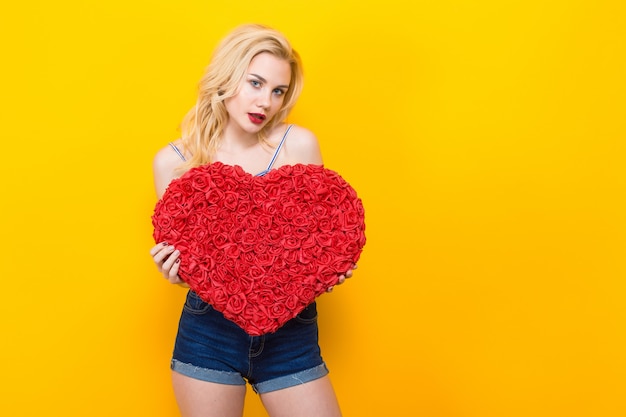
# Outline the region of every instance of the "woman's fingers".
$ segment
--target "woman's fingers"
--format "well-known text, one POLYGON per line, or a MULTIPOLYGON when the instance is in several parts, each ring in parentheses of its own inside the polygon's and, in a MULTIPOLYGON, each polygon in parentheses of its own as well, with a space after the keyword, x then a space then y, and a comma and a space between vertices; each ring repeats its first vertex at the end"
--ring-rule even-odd
MULTIPOLYGON (((339 275, 337 285, 343 284, 347 278, 351 278, 353 275, 353 270, 357 269, 357 265, 355 263, 352 268, 353 269, 348 270, 345 274, 339 275)), ((332 292, 334 288, 334 286, 327 288, 327 292, 332 292)))
POLYGON ((167 242, 162 242, 151 248, 150 253, 159 271, 167 280, 173 284, 179 284, 183 282, 178 275, 180 264, 180 251, 176 250, 174 246, 168 245, 167 242))
POLYGON ((161 242, 151 248, 150 251, 150 256, 154 257, 159 251, 166 247, 167 247, 167 242, 161 242))
POLYGON ((162 268, 162 272, 165 277, 170 281, 177 276, 180 263, 179 254, 180 256, 180 251, 174 250, 163 263, 162 268))
POLYGON ((152 248, 150 252, 152 256, 155 263, 159 269, 159 271, 163 271, 162 270, 164 263, 168 260, 170 255, 175 251, 175 247, 165 244, 160 244, 152 248))

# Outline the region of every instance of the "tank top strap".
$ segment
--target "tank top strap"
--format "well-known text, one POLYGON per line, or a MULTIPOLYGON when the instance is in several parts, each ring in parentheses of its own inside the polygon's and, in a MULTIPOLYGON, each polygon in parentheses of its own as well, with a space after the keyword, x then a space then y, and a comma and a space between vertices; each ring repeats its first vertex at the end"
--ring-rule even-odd
POLYGON ((170 142, 169 143, 170 147, 175 151, 182 160, 184 162, 186 162, 186 159, 182 153, 179 149, 174 143, 170 142))
POLYGON ((276 160, 290 131, 294 124, 290 124, 286 130, 275 152, 274 153, 272 158, 268 165, 268 166, 265 171, 262 172, 266 173, 270 171, 276 160))

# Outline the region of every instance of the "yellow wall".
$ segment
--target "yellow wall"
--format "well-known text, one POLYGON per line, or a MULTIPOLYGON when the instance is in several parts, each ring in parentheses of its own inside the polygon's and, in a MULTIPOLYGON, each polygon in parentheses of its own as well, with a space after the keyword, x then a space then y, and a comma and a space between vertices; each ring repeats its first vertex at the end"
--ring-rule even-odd
MULTIPOLYGON (((440 416, 453 417, 626 416, 626 289, 625 118, 626 7, 621 0, 576 0, 312 1, 90 1, 11 2, 0 9, 0 112, 2 198, 0 221, 2 249, 0 416, 170 416, 176 413, 169 381, 169 358, 184 291, 164 284, 148 257, 152 231, 149 218, 155 201, 150 166, 153 153, 177 135, 177 124, 193 102, 197 82, 217 40, 240 22, 264 22, 286 32, 304 57, 308 85, 291 120, 313 129, 321 140, 327 167, 338 170, 360 192, 367 210, 368 241, 355 278, 320 300, 322 348, 346 416, 440 416)), ((253 393, 247 399, 249 416, 265 415, 253 393)))

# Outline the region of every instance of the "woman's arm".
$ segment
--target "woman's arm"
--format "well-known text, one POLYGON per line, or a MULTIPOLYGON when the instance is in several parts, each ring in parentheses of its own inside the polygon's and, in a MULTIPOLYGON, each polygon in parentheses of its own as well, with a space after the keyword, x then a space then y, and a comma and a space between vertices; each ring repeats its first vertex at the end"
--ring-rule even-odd
MULTIPOLYGON (((168 145, 159 151, 155 156, 153 162, 153 170, 155 190, 158 198, 162 197, 170 182, 178 176, 175 172, 176 169, 182 162, 181 158, 176 154, 172 148, 168 145)), ((180 262, 179 256, 180 252, 166 242, 160 242, 150 249, 150 253, 160 273, 172 284, 180 284, 187 285, 179 278, 178 273, 180 262)))
POLYGON ((182 164, 183 162, 180 157, 176 154, 172 148, 168 145, 157 152, 153 160, 153 169, 154 183, 157 196, 160 200, 170 182, 178 176, 175 172, 176 168, 182 164))

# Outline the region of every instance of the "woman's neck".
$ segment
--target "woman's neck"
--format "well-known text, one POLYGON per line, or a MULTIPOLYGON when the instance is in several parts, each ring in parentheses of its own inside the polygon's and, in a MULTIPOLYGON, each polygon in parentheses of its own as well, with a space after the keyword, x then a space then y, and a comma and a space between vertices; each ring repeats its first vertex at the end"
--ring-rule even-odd
POLYGON ((221 136, 220 145, 220 149, 227 152, 236 152, 246 150, 259 144, 258 134, 246 132, 235 126, 229 124, 224 129, 221 136))

